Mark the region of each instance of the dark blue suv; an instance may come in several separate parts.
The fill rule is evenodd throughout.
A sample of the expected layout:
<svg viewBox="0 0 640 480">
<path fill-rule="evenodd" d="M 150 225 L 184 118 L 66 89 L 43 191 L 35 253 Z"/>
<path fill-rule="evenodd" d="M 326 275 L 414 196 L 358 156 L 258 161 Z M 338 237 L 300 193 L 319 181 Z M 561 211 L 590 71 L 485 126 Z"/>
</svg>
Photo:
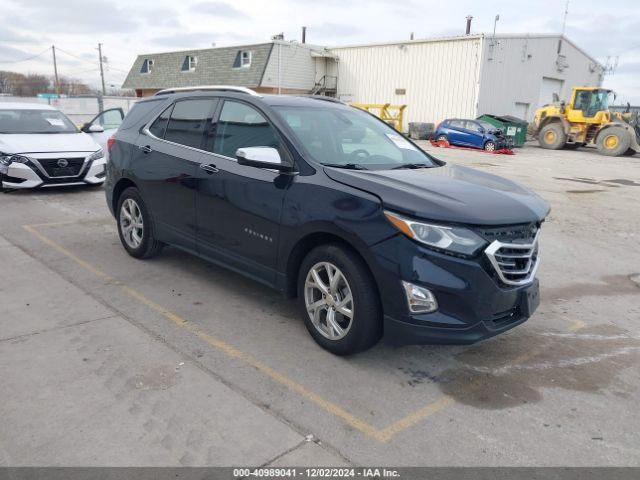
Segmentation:
<svg viewBox="0 0 640 480">
<path fill-rule="evenodd" d="M 495 335 L 525 321 L 538 306 L 538 236 L 549 206 L 534 193 L 508 180 L 435 159 L 383 122 L 369 114 L 328 98 L 261 95 L 243 88 L 206 88 L 165 91 L 137 103 L 110 141 L 106 185 L 107 202 L 116 219 L 122 245 L 132 257 L 143 259 L 157 254 L 167 244 L 229 268 L 299 299 L 302 316 L 312 337 L 325 349 L 341 355 L 362 351 L 376 343 L 382 335 L 395 344 L 438 343 L 469 343 Z"/>
<path fill-rule="evenodd" d="M 437 126 L 432 137 L 439 141 L 446 141 L 452 145 L 470 147 L 481 149 L 491 152 L 502 149 L 513 147 L 513 140 L 509 137 L 505 136 L 503 132 L 499 129 L 485 121 L 477 120 L 453 119 L 446 119 Z"/>
</svg>

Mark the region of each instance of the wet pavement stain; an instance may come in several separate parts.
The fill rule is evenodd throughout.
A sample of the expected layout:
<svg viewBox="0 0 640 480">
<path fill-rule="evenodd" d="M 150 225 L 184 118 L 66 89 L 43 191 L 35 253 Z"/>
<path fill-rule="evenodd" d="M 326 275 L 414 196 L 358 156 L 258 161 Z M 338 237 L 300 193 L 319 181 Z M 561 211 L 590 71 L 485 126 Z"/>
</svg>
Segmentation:
<svg viewBox="0 0 640 480">
<path fill-rule="evenodd" d="M 558 388 L 590 393 L 600 393 L 611 390 L 624 394 L 634 388 L 617 379 L 618 373 L 640 361 L 640 339 L 628 336 L 624 331 L 612 325 L 600 325 L 572 333 L 546 332 L 516 333 L 508 334 L 474 346 L 455 356 L 459 365 L 446 370 L 436 377 L 436 383 L 443 393 L 455 398 L 460 403 L 484 409 L 503 409 L 540 401 L 543 394 L 541 390 L 547 388 Z"/>
<path fill-rule="evenodd" d="M 575 194 L 590 194 L 595 193 L 604 192 L 607 190 L 599 189 L 587 189 L 585 190 L 566 190 L 566 193 Z"/>
<path fill-rule="evenodd" d="M 165 390 L 171 388 L 175 383 L 175 378 L 177 374 L 177 369 L 171 366 L 165 365 L 150 368 L 143 372 L 136 374 L 128 380 L 127 385 L 130 389 L 143 390 Z"/>
<path fill-rule="evenodd" d="M 627 186 L 640 186 L 640 183 L 633 180 L 623 179 L 611 179 L 609 180 L 604 180 L 604 182 L 619 184 Z"/>
</svg>

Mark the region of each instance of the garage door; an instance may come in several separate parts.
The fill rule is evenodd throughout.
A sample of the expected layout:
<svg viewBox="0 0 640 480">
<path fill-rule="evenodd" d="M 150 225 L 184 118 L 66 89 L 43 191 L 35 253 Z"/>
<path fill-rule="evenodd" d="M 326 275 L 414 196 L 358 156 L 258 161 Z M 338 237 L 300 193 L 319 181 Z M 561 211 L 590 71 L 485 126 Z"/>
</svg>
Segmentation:
<svg viewBox="0 0 640 480">
<path fill-rule="evenodd" d="M 538 107 L 551 103 L 553 100 L 553 93 L 557 94 L 559 98 L 561 98 L 560 94 L 562 90 L 563 80 L 547 77 L 543 77 L 540 92 Z"/>
</svg>

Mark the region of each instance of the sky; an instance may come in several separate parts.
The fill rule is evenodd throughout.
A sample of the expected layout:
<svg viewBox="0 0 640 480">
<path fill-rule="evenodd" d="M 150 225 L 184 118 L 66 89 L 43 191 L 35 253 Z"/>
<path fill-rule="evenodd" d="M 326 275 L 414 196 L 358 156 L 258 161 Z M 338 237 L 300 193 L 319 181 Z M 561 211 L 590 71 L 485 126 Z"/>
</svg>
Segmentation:
<svg viewBox="0 0 640 480">
<path fill-rule="evenodd" d="M 472 33 L 492 33 L 495 14 L 500 14 L 496 33 L 556 33 L 561 32 L 566 0 L 501 1 L 453 0 L 449 2 L 408 0 L 219 0 L 155 0 L 151 3 L 138 0 L 0 0 L 0 70 L 53 74 L 51 46 L 56 44 L 59 74 L 75 77 L 95 86 L 100 83 L 97 44 L 102 43 L 106 60 L 106 84 L 120 87 L 137 54 L 166 51 L 263 42 L 283 31 L 286 40 L 300 40 L 301 25 L 308 26 L 307 41 L 315 44 L 332 46 L 408 39 L 412 31 L 416 39 L 463 34 L 467 15 L 473 15 Z M 629 101 L 640 106 L 640 9 L 636 0 L 570 0 L 565 34 L 580 47 L 604 64 L 611 55 L 611 63 L 618 57 L 617 69 L 605 77 L 604 85 L 619 92 L 617 103 Z"/>
</svg>

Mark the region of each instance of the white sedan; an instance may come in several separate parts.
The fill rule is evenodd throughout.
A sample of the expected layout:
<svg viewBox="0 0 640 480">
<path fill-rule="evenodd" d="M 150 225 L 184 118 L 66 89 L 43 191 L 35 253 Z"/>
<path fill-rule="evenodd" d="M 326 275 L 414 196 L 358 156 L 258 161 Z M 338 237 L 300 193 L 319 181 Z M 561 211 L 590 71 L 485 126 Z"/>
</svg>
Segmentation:
<svg viewBox="0 0 640 480">
<path fill-rule="evenodd" d="M 1 187 L 5 189 L 19 189 L 68 185 L 96 185 L 104 183 L 106 162 L 102 149 L 90 135 L 79 130 L 69 118 L 53 107 L 41 104 L 17 103 L 0 103 L 0 173 Z"/>
</svg>

